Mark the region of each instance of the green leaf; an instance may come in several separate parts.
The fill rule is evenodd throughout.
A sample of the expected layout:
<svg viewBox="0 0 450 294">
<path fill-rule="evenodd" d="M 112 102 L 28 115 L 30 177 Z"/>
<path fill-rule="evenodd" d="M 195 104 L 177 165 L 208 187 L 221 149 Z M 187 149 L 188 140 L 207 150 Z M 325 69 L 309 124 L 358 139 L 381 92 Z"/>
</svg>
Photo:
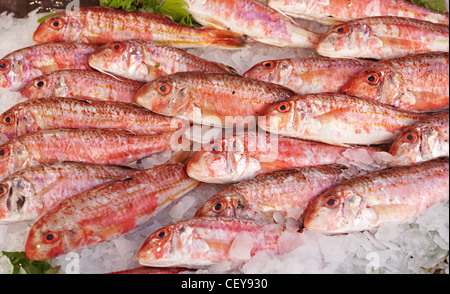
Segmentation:
<svg viewBox="0 0 450 294">
<path fill-rule="evenodd" d="M 52 13 L 44 16 L 38 19 L 38 23 L 41 23 L 47 19 L 58 13 L 59 12 L 54 12 L 56 13 Z"/>
<path fill-rule="evenodd" d="M 24 252 L 8 252 L 2 251 L 2 254 L 8 258 L 13 266 L 13 270 L 12 274 L 18 274 L 22 268 L 27 274 L 58 274 L 60 271 L 60 266 L 54 267 L 47 261 L 33 261 L 27 258 Z"/>
<path fill-rule="evenodd" d="M 411 2 L 417 5 L 424 7 L 428 9 L 442 13 L 446 13 L 447 11 L 445 6 L 442 0 L 408 0 Z"/>
<path fill-rule="evenodd" d="M 193 27 L 198 25 L 193 18 L 191 14 L 188 13 L 186 9 L 189 5 L 183 0 L 114 0 L 100 0 L 100 6 L 103 6 L 130 11 L 138 11 L 150 13 L 161 14 L 168 16 L 174 21 L 182 25 Z"/>
<path fill-rule="evenodd" d="M 183 0 L 166 0 L 164 1 L 163 1 L 158 13 L 170 16 L 176 22 L 183 25 L 190 26 L 192 27 L 194 24 L 194 20 L 192 16 L 192 15 L 187 12 L 186 8 L 188 8 L 188 4 Z"/>
</svg>

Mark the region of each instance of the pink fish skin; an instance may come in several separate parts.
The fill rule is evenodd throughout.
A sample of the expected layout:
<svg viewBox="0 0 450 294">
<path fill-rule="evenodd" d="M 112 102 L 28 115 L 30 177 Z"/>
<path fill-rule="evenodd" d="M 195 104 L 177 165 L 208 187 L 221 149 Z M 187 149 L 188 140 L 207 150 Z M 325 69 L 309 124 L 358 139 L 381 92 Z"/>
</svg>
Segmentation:
<svg viewBox="0 0 450 294">
<path fill-rule="evenodd" d="M 256 117 L 262 113 L 270 104 L 295 95 L 294 91 L 283 86 L 227 73 L 196 72 L 180 72 L 155 79 L 142 87 L 135 96 L 135 102 L 156 113 L 169 116 L 173 116 L 192 121 L 198 124 L 207 124 L 230 128 L 236 125 L 241 126 L 246 123 L 255 125 Z"/>
<path fill-rule="evenodd" d="M 449 53 L 432 52 L 430 53 L 414 54 L 402 57 L 394 58 L 377 62 L 368 67 L 357 74 L 342 87 L 341 92 L 349 95 L 373 99 L 388 104 L 407 110 L 423 112 L 436 111 L 448 109 L 449 105 Z"/>
<path fill-rule="evenodd" d="M 250 251 L 251 256 L 262 250 L 267 250 L 277 253 L 279 252 L 278 243 L 278 239 L 284 230 L 278 226 L 268 225 L 264 223 L 244 219 L 221 217 L 200 217 L 180 221 L 162 228 L 151 234 L 144 243 L 138 253 L 138 260 L 141 265 L 157 267 L 178 266 L 190 268 L 200 268 L 208 266 L 224 261 L 233 260 L 229 253 L 232 245 L 234 241 L 237 237 L 245 235 L 252 240 Z"/>
<path fill-rule="evenodd" d="M 394 16 L 420 19 L 426 21 L 449 25 L 449 20 L 448 14 L 440 13 L 433 11 L 404 0 L 380 0 L 376 1 L 370 0 L 360 0 L 356 1 L 340 0 L 322 0 L 316 1 L 294 0 L 267 0 L 267 4 L 271 7 L 288 15 L 294 17 L 304 18 L 327 25 L 336 25 L 347 21 L 369 17 L 382 16 Z"/>
<path fill-rule="evenodd" d="M 22 221 L 36 220 L 65 199 L 120 176 L 129 174 L 135 170 L 122 166 L 88 164 L 68 162 L 60 162 L 62 163 L 43 164 L 25 169 L 11 175 L 0 181 L 0 223 L 6 223 Z"/>
<path fill-rule="evenodd" d="M 328 92 L 338 92 L 343 85 L 350 80 L 353 76 L 373 63 L 373 61 L 360 59 L 328 58 L 287 58 L 289 59 L 270 60 L 264 61 L 255 65 L 243 74 L 243 76 L 282 85 L 293 90 L 298 94 L 302 94 Z"/>
<path fill-rule="evenodd" d="M 369 230 L 387 222 L 403 223 L 413 221 L 422 212 L 435 203 L 448 201 L 449 195 L 449 160 L 445 158 L 425 162 L 417 164 L 394 167 L 373 172 L 344 181 L 328 190 L 320 196 L 308 207 L 304 222 L 305 229 L 331 233 L 344 233 L 356 231 Z"/>
<path fill-rule="evenodd" d="M 90 66 L 100 71 L 137 81 L 144 82 L 148 82 L 156 78 L 178 72 L 191 71 L 226 72 L 236 74 L 236 71 L 232 68 L 223 64 L 210 61 L 201 58 L 180 49 L 154 42 L 138 40 L 129 40 L 125 41 L 110 43 L 102 46 L 95 51 L 89 58 L 89 62 Z"/>
<path fill-rule="evenodd" d="M 245 38 L 238 34 L 226 30 L 208 29 L 200 29 L 179 25 L 166 16 L 142 12 L 133 12 L 104 7 L 82 7 L 71 11 L 63 11 L 47 19 L 41 23 L 34 33 L 33 40 L 38 43 L 55 42 L 106 43 L 134 39 L 152 41 L 170 45 L 179 48 L 210 47 L 215 47 L 227 49 L 245 48 Z"/>
<path fill-rule="evenodd" d="M 321 37 L 316 46 L 317 53 L 323 56 L 337 58 L 358 58 L 385 59 L 409 55 L 410 54 L 430 52 L 436 51 L 449 52 L 449 26 L 415 19 L 389 16 L 382 17 L 372 17 L 354 20 L 331 28 L 325 33 Z"/>
<path fill-rule="evenodd" d="M 411 125 L 403 131 L 391 145 L 389 152 L 393 156 L 393 160 L 390 163 L 390 165 L 407 165 L 425 161 L 440 157 L 449 157 L 449 112 L 446 113 L 439 113 L 419 121 Z"/>
<path fill-rule="evenodd" d="M 160 165 L 150 169 L 137 171 L 100 185 L 69 198 L 60 203 L 37 221 L 30 230 L 25 247 L 25 255 L 32 260 L 46 260 L 89 246 L 110 240 L 118 237 L 150 220 L 165 207 L 200 184 L 186 175 L 185 166 L 179 163 L 171 164 Z"/>
<path fill-rule="evenodd" d="M 187 11 L 191 13 L 198 22 L 207 27 L 227 29 L 248 36 L 254 40 L 272 45 L 309 48 L 313 48 L 318 39 L 319 35 L 300 26 L 291 19 L 257 0 L 186 0 L 188 6 Z"/>
<path fill-rule="evenodd" d="M 42 130 L 15 138 L 0 146 L 0 179 L 20 170 L 29 167 L 41 164 L 65 161 L 71 161 L 88 163 L 103 164 L 126 165 L 155 153 L 164 151 L 170 148 L 171 139 L 173 132 L 169 132 L 156 135 L 136 135 L 130 132 L 123 130 L 106 130 L 96 129 L 92 130 L 74 129 L 55 129 L 53 130 Z"/>
<path fill-rule="evenodd" d="M 406 111 L 377 101 L 336 93 L 318 93 L 293 96 L 281 102 L 275 103 L 266 109 L 266 119 L 259 121 L 258 126 L 266 131 L 286 136 L 344 146 L 359 144 L 360 145 L 370 145 L 388 143 L 392 143 L 400 132 L 413 123 L 428 116 L 427 114 Z"/>
<path fill-rule="evenodd" d="M 5 139 L 0 138 L 0 145 L 19 136 L 33 133 L 40 130 L 64 128 L 67 129 L 120 129 L 127 130 L 138 135 L 149 135 L 175 131 L 181 128 L 182 124 L 181 120 L 156 114 L 138 105 L 124 102 L 83 100 L 79 99 L 71 98 L 52 97 L 26 101 L 15 105 L 0 115 L 0 133 Z"/>
<path fill-rule="evenodd" d="M 248 131 L 224 136 L 215 142 L 206 145 L 200 150 L 195 152 L 189 161 L 187 167 L 187 172 L 189 176 L 200 181 L 211 183 L 233 183 L 248 179 L 260 174 L 287 169 L 329 164 L 337 164 L 338 160 L 342 158 L 345 151 L 364 149 L 369 155 L 382 150 L 374 147 L 360 146 L 348 147 L 332 145 L 314 141 L 310 141 L 280 136 L 266 133 Z"/>
<path fill-rule="evenodd" d="M 39 76 L 55 71 L 67 69 L 89 69 L 88 58 L 90 54 L 94 52 L 98 45 L 96 44 L 57 43 L 56 43 L 48 43 L 28 47 L 17 50 L 0 59 L 0 87 L 7 88 L 13 90 L 17 90 L 31 80 Z"/>
<path fill-rule="evenodd" d="M 34 99 L 52 97 L 62 97 L 85 98 L 92 100 L 111 101 L 117 101 L 134 103 L 134 96 L 144 83 L 126 79 L 118 79 L 112 76 L 92 70 L 64 70 L 50 73 L 36 78 L 27 83 L 20 91 L 21 97 L 27 99 Z"/>
<path fill-rule="evenodd" d="M 342 180 L 343 167 L 331 165 L 317 166 L 285 170 L 259 175 L 247 180 L 234 184 L 214 195 L 203 204 L 197 211 L 195 217 L 210 216 L 221 216 L 242 218 L 257 219 L 259 212 L 268 213 L 272 213 L 277 211 L 285 213 L 289 210 L 296 209 L 301 216 L 310 202 L 329 188 Z"/>
</svg>

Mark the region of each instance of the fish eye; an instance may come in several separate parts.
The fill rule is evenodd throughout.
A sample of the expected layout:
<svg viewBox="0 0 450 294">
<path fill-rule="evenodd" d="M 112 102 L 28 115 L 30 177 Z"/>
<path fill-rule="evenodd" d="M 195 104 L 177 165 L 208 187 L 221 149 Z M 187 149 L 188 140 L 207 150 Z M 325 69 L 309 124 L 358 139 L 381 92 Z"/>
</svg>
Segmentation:
<svg viewBox="0 0 450 294">
<path fill-rule="evenodd" d="M 115 52 L 120 52 L 124 49 L 124 45 L 121 43 L 114 43 L 110 46 L 111 50 L 113 50 Z"/>
<path fill-rule="evenodd" d="M 222 212 L 227 206 L 225 202 L 221 200 L 217 201 L 216 201 L 213 206 L 213 212 L 218 213 Z"/>
<path fill-rule="evenodd" d="M 3 116 L 2 121 L 3 124 L 8 125 L 13 125 L 15 121 L 14 116 L 15 115 L 10 114 L 6 114 L 8 115 Z"/>
<path fill-rule="evenodd" d="M 404 138 L 403 136 L 403 141 L 409 143 L 413 143 L 417 141 L 418 137 L 418 135 L 414 132 L 413 131 L 405 133 Z"/>
<path fill-rule="evenodd" d="M 5 147 L 0 147 L 0 159 L 6 158 L 9 154 L 9 149 Z"/>
<path fill-rule="evenodd" d="M 221 145 L 217 144 L 213 144 L 211 147 L 211 153 L 216 154 L 220 153 L 222 150 Z"/>
<path fill-rule="evenodd" d="M 51 244 L 57 241 L 58 240 L 58 236 L 57 234 L 52 232 L 49 232 L 44 235 L 43 243 L 44 242 L 46 244 Z"/>
<path fill-rule="evenodd" d="M 8 192 L 8 187 L 6 185 L 2 184 L 0 184 L 0 197 L 1 197 L 5 196 Z"/>
<path fill-rule="evenodd" d="M 0 71 L 8 71 L 10 69 L 10 65 L 11 65 L 9 60 L 5 59 L 1 60 L 0 61 Z"/>
<path fill-rule="evenodd" d="M 290 107 L 290 104 L 287 102 L 283 102 L 279 103 L 277 107 L 277 111 L 282 113 L 285 112 L 289 111 Z"/>
<path fill-rule="evenodd" d="M 263 67 L 267 69 L 271 69 L 275 67 L 275 62 L 273 61 L 267 61 L 263 63 Z"/>
<path fill-rule="evenodd" d="M 336 196 L 332 195 L 333 196 L 329 196 L 325 199 L 324 203 L 326 207 L 332 208 L 336 207 L 339 203 L 339 199 Z"/>
<path fill-rule="evenodd" d="M 366 81 L 371 85 L 377 85 L 379 83 L 380 79 L 380 75 L 378 73 L 374 72 L 372 73 L 371 73 L 367 76 Z"/>
<path fill-rule="evenodd" d="M 338 27 L 334 30 L 338 33 L 343 34 L 348 32 L 349 31 L 349 27 L 346 25 L 342 25 Z"/>
<path fill-rule="evenodd" d="M 162 95 L 166 95 L 170 93 L 171 89 L 169 85 L 167 83 L 164 83 L 160 84 L 157 88 L 157 92 Z"/>
<path fill-rule="evenodd" d="M 164 238 L 167 234 L 168 236 L 168 232 L 167 229 L 161 229 L 158 233 L 157 231 L 156 237 L 160 239 Z"/>
<path fill-rule="evenodd" d="M 38 79 L 40 80 L 36 80 L 35 85 L 34 83 L 35 87 L 40 88 L 44 87 L 46 85 L 46 81 L 42 79 Z"/>
<path fill-rule="evenodd" d="M 52 20 L 51 18 L 50 24 L 51 28 L 58 30 L 60 30 L 64 25 L 64 21 L 60 18 L 53 18 Z"/>
</svg>

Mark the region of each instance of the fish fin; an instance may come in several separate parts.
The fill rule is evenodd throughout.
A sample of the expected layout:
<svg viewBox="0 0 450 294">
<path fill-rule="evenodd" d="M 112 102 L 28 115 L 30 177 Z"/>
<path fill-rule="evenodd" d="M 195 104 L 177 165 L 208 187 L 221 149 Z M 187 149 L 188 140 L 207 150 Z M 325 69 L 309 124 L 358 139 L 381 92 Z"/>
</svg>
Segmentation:
<svg viewBox="0 0 450 294">
<path fill-rule="evenodd" d="M 283 42 L 274 40 L 270 40 L 265 38 L 252 38 L 255 40 L 261 43 L 262 43 L 279 47 L 284 47 L 289 46 L 290 43 L 288 42 Z"/>
<path fill-rule="evenodd" d="M 196 151 L 192 151 L 192 147 L 189 151 L 186 151 L 182 150 L 178 152 L 168 160 L 168 163 L 181 163 L 186 165 L 187 163 L 191 158 L 195 152 Z"/>
<path fill-rule="evenodd" d="M 417 207 L 413 205 L 409 205 L 404 203 L 402 204 L 380 204 L 372 206 L 371 208 L 377 215 L 379 220 L 388 221 L 400 221 L 402 222 L 416 215 L 417 211 Z"/>
<path fill-rule="evenodd" d="M 327 112 L 321 115 L 316 116 L 315 119 L 317 119 L 323 128 L 327 128 L 327 126 L 333 126 L 337 128 L 339 127 L 339 125 L 343 124 L 342 120 L 349 120 L 354 121 L 353 117 L 348 115 L 351 108 L 349 107 L 345 107 L 347 108 L 342 108 Z M 352 145 L 351 144 L 347 144 L 339 141 L 332 140 L 328 138 L 323 138 L 322 142 L 323 142 L 334 145 L 345 147 L 351 147 Z"/>
<path fill-rule="evenodd" d="M 159 63 L 158 63 L 154 65 L 154 66 L 146 64 L 147 70 L 148 74 L 147 72 L 146 78 L 151 78 L 151 80 L 153 80 L 159 77 L 168 75 L 167 74 L 167 73 L 162 70 L 159 69 L 159 68 L 161 64 Z"/>
<path fill-rule="evenodd" d="M 232 49 L 240 49 L 247 48 L 248 46 L 246 37 L 240 34 L 233 32 L 229 30 L 215 29 L 210 29 L 210 36 L 212 37 L 211 44 L 215 47 L 219 48 Z"/>
<path fill-rule="evenodd" d="M 55 64 L 53 64 L 49 65 L 40 67 L 41 72 L 44 74 L 53 72 L 58 71 L 60 71 L 61 70 L 59 66 Z"/>
<path fill-rule="evenodd" d="M 123 78 L 121 78 L 109 72 L 98 67 L 93 67 L 95 66 L 90 65 L 92 68 L 102 73 L 110 76 L 120 81 L 123 81 Z"/>
<path fill-rule="evenodd" d="M 216 64 L 222 68 L 228 73 L 232 74 L 233 75 L 239 75 L 239 74 L 236 69 L 235 69 L 232 67 L 222 63 L 216 62 Z"/>
<path fill-rule="evenodd" d="M 209 14 L 204 14 L 196 12 L 195 15 L 195 20 L 199 23 L 206 27 L 211 28 L 224 30 L 229 28 L 227 27 L 220 22 L 213 18 L 208 15 Z"/>
</svg>

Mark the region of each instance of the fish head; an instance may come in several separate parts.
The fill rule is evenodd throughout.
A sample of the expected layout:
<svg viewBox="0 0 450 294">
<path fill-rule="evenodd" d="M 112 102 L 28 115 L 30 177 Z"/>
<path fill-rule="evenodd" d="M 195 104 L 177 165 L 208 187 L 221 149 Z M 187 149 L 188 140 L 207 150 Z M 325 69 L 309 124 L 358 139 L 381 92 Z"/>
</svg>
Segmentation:
<svg viewBox="0 0 450 294">
<path fill-rule="evenodd" d="M 21 89 L 20 94 L 23 98 L 28 99 L 44 98 L 48 97 L 59 96 L 67 96 L 67 93 L 56 93 L 56 89 L 59 81 L 57 76 L 53 74 L 46 75 L 40 76 L 34 79 L 29 82 Z"/>
<path fill-rule="evenodd" d="M 323 56 L 344 58 L 363 57 L 367 57 L 363 54 L 367 53 L 370 54 L 368 50 L 369 46 L 377 45 L 379 42 L 378 38 L 373 36 L 370 27 L 357 21 L 352 21 L 332 27 L 322 35 L 315 47 L 317 53 Z M 369 47 L 372 49 L 378 49 L 376 48 Z"/>
<path fill-rule="evenodd" d="M 118 76 L 142 82 L 148 82 L 156 78 L 167 75 L 165 71 L 161 69 L 161 63 L 164 61 L 153 57 L 151 59 L 152 55 L 146 53 L 144 47 L 147 44 L 154 44 L 155 48 L 163 45 L 150 42 L 135 40 L 128 40 L 130 41 L 115 42 L 104 45 L 100 47 L 91 54 L 89 58 L 89 65 L 97 70 Z"/>
<path fill-rule="evenodd" d="M 33 35 L 33 39 L 36 43 L 41 44 L 51 42 L 61 42 L 59 41 L 74 42 L 79 41 L 79 37 L 83 26 L 79 20 L 78 13 L 76 10 L 70 11 L 64 11 L 60 12 L 45 20 L 41 23 L 35 31 Z"/>
<path fill-rule="evenodd" d="M 172 224 L 158 230 L 153 233 L 147 238 L 142 246 L 139 251 L 137 256 L 139 263 L 143 265 L 160 266 L 169 266 L 177 264 L 176 248 L 174 248 L 174 239 L 175 231 L 178 229 L 176 224 Z"/>
<path fill-rule="evenodd" d="M 14 111 L 10 110 L 9 110 L 0 115 L 0 145 L 4 144 L 11 139 L 17 136 L 17 126 L 19 122 Z"/>
<path fill-rule="evenodd" d="M 10 88 L 15 84 L 14 79 L 14 73 L 13 68 L 14 64 L 12 63 L 10 58 L 6 58 L 1 59 L 0 62 L 0 86 L 3 88 Z"/>
<path fill-rule="evenodd" d="M 419 162 L 423 160 L 422 155 L 422 140 L 425 139 L 422 135 L 421 129 L 413 126 L 408 128 L 397 137 L 391 145 L 389 152 L 393 157 L 392 162 L 391 160 L 390 165 L 408 165 L 414 163 Z M 435 140 L 437 135 L 439 134 L 435 134 L 435 136 L 428 136 L 429 140 Z"/>
<path fill-rule="evenodd" d="M 113 42 L 101 46 L 94 51 L 89 57 L 89 65 L 93 68 L 105 73 L 112 74 L 123 77 L 130 77 L 130 71 L 136 72 L 136 63 L 141 64 L 142 62 L 143 55 L 142 51 L 131 42 Z M 140 72 L 139 77 L 146 73 Z"/>
<path fill-rule="evenodd" d="M 188 163 L 187 168 L 187 172 L 189 176 L 202 182 L 215 183 L 231 183 L 240 181 L 251 177 L 262 168 L 257 159 L 252 157 L 248 149 L 247 140 L 244 135 L 234 135 L 232 136 L 227 136 L 215 142 L 203 146 L 202 150 L 196 151 Z"/>
<path fill-rule="evenodd" d="M 296 101 L 298 99 L 286 99 L 286 100 L 278 102 L 268 107 L 265 113 L 264 119 L 258 119 L 258 126 L 264 130 L 268 132 L 286 135 L 294 135 L 301 126 L 302 119 L 300 118 L 305 116 L 303 111 L 301 109 L 297 109 L 298 107 Z"/>
<path fill-rule="evenodd" d="M 174 75 L 165 76 L 158 78 L 146 84 L 141 88 L 138 91 L 135 96 L 135 101 L 144 107 L 156 113 L 168 116 L 174 116 L 188 119 L 192 119 L 191 115 L 193 107 L 192 106 L 190 90 L 189 84 L 177 78 L 178 74 L 172 74 Z"/>
<path fill-rule="evenodd" d="M 42 74 L 39 69 L 33 69 L 32 65 L 33 61 L 23 57 L 23 53 L 11 53 L 0 60 L 0 87 L 15 91 L 19 90 L 24 84 L 31 80 L 31 77 Z"/>
<path fill-rule="evenodd" d="M 213 196 L 204 203 L 196 212 L 195 217 L 211 216 L 230 217 L 239 217 L 246 218 L 251 212 L 249 205 L 245 198 L 236 193 L 225 191 L 217 194 Z"/>
<path fill-rule="evenodd" d="M 269 82 L 273 82 L 274 80 L 278 80 L 282 72 L 286 70 L 289 66 L 281 60 L 268 60 L 259 63 L 255 65 L 244 73 L 243 76 L 246 77 Z"/>
<path fill-rule="evenodd" d="M 28 259 L 40 261 L 48 260 L 75 250 L 82 247 L 86 242 L 86 237 L 89 234 L 77 224 L 64 217 L 54 217 L 51 210 L 37 221 L 32 227 L 28 236 L 25 247 L 25 253 Z"/>
<path fill-rule="evenodd" d="M 0 223 L 4 223 L 22 221 L 30 220 L 37 216 L 36 209 L 42 208 L 42 203 L 40 203 L 40 199 L 34 199 L 36 203 L 30 208 L 30 201 L 35 193 L 33 185 L 26 179 L 20 176 L 16 176 L 12 176 L 4 179 L 0 182 Z"/>
<path fill-rule="evenodd" d="M 307 209 L 304 221 L 304 227 L 311 230 L 327 233 L 344 233 L 354 231 L 360 231 L 368 228 L 377 221 L 377 217 L 370 208 L 365 207 L 364 197 L 355 192 L 351 189 L 341 189 L 340 186 L 334 186 L 314 200 Z"/>
<path fill-rule="evenodd" d="M 211 247 L 215 244 L 210 244 L 203 238 L 198 230 L 187 221 L 181 221 L 162 228 L 151 234 L 146 240 L 138 252 L 138 260 L 141 265 L 158 267 L 183 266 L 197 268 L 209 265 L 214 262 L 207 257 L 211 252 Z"/>
<path fill-rule="evenodd" d="M 391 93 L 388 86 L 389 82 L 392 81 L 393 73 L 390 69 L 386 68 L 382 69 L 383 68 L 375 67 L 370 67 L 360 72 L 351 78 L 340 90 L 341 93 L 353 96 L 360 97 L 369 98 L 375 100 L 379 100 L 383 97 L 393 97 L 397 93 Z"/>
<path fill-rule="evenodd" d="M 29 155 L 28 151 L 24 145 L 20 143 L 20 141 L 13 139 L 4 144 L 0 146 L 0 179 L 1 179 L 17 171 L 26 167 L 29 161 Z"/>
</svg>

